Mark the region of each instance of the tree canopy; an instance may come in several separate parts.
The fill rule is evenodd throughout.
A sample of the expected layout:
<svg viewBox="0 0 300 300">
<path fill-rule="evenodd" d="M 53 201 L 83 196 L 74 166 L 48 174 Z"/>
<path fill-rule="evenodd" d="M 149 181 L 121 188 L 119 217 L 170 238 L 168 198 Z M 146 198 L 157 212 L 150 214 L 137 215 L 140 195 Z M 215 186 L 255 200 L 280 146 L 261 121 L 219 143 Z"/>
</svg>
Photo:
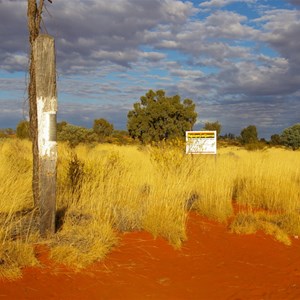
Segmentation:
<svg viewBox="0 0 300 300">
<path fill-rule="evenodd" d="M 30 139 L 30 126 L 29 121 L 23 120 L 19 122 L 16 128 L 16 134 L 18 138 L 23 139 Z"/>
<path fill-rule="evenodd" d="M 273 134 L 272 136 L 271 134 L 270 140 L 270 144 L 274 146 L 280 145 L 282 144 L 280 135 L 278 134 Z"/>
<path fill-rule="evenodd" d="M 217 131 L 217 136 L 219 137 L 220 134 L 222 129 L 222 125 L 218 122 L 220 121 L 215 121 L 217 122 L 206 122 L 204 126 L 204 129 L 210 131 Z"/>
<path fill-rule="evenodd" d="M 64 121 L 62 122 L 57 124 L 57 140 L 60 141 L 64 141 L 68 142 L 71 147 L 74 147 L 81 143 L 89 143 L 96 142 L 98 139 L 97 135 L 94 133 L 93 129 L 87 129 L 83 127 L 72 125 Z"/>
<path fill-rule="evenodd" d="M 284 130 L 281 135 L 280 138 L 282 144 L 295 150 L 299 148 L 300 148 L 300 123 L 299 123 L 285 129 Z"/>
<path fill-rule="evenodd" d="M 102 118 L 100 119 L 95 119 L 94 121 L 93 128 L 94 132 L 98 135 L 99 139 L 99 140 L 103 140 L 106 137 L 111 136 L 114 131 L 114 126 L 106 120 Z"/>
<path fill-rule="evenodd" d="M 252 125 L 247 126 L 249 127 L 244 128 L 241 132 L 241 141 L 243 144 L 247 144 L 256 143 L 258 142 L 258 135 L 256 126 Z"/>
<path fill-rule="evenodd" d="M 155 142 L 177 138 L 185 137 L 185 131 L 192 130 L 197 118 L 197 114 L 195 111 L 195 103 L 190 99 L 184 99 L 182 103 L 179 95 L 168 97 L 163 90 L 157 90 L 155 93 L 153 90 L 149 90 L 145 95 L 140 98 L 140 102 L 134 103 L 133 110 L 129 111 L 128 116 L 127 128 L 130 136 L 135 139 L 137 139 L 144 143 Z"/>
</svg>

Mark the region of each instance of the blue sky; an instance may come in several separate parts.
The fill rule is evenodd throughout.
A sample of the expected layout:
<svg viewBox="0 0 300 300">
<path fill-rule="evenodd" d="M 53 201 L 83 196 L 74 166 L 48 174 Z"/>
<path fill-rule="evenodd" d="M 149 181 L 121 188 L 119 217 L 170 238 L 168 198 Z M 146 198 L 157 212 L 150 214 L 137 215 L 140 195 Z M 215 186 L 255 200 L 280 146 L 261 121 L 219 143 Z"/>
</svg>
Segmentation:
<svg viewBox="0 0 300 300">
<path fill-rule="evenodd" d="M 179 94 L 182 99 L 190 98 L 196 103 L 198 118 L 195 129 L 201 129 L 206 121 L 219 121 L 223 127 L 222 134 L 231 132 L 238 135 L 247 125 L 256 125 L 260 137 L 267 138 L 300 121 L 300 0 L 246 0 L 242 1 L 230 0 L 189 1 L 171 0 L 81 0 L 65 1 L 53 0 L 53 4 L 47 3 L 43 14 L 44 24 L 42 30 L 54 36 L 56 43 L 59 105 L 58 120 L 91 128 L 95 118 L 104 118 L 113 123 L 116 129 L 126 129 L 127 114 L 135 102 L 150 89 L 164 89 L 169 96 Z M 0 106 L 0 128 L 15 127 L 20 120 L 28 116 L 27 90 L 28 62 L 27 0 L 0 0 Z"/>
</svg>

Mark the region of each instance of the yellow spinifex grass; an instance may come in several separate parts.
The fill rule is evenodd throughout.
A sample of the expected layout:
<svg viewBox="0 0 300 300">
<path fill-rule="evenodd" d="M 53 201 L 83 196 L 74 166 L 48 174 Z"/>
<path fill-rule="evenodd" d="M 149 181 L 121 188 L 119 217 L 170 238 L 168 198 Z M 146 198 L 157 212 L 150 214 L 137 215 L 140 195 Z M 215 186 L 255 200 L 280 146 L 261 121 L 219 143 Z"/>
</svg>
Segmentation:
<svg viewBox="0 0 300 300">
<path fill-rule="evenodd" d="M 110 224 L 102 220 L 97 220 L 94 216 L 87 213 L 82 213 L 78 215 L 77 211 L 73 212 L 69 212 L 62 228 L 55 236 L 52 245 L 50 256 L 53 260 L 66 265 L 76 270 L 79 270 L 86 267 L 92 263 L 103 259 L 117 243 L 118 239 L 115 232 Z"/>
<path fill-rule="evenodd" d="M 82 180 L 79 187 L 72 194 L 63 180 L 63 188 L 60 194 L 65 202 L 67 197 L 74 208 L 86 210 L 101 215 L 103 219 L 108 220 L 114 227 L 122 231 L 144 229 L 149 231 L 155 236 L 162 236 L 168 239 L 175 247 L 179 247 L 186 238 L 185 228 L 188 209 L 195 209 L 200 214 L 219 221 L 226 221 L 233 213 L 231 201 L 233 196 L 239 204 L 244 204 L 251 208 L 261 207 L 273 210 L 280 208 L 295 211 L 298 206 L 298 199 L 299 188 L 293 184 L 299 180 L 299 169 L 297 169 L 297 153 L 278 149 L 272 149 L 267 151 L 251 152 L 239 149 L 221 149 L 216 157 L 199 155 L 185 155 L 182 145 L 176 144 L 162 144 L 158 147 L 143 147 L 131 146 L 121 147 L 113 145 L 99 145 L 95 147 L 79 146 L 74 150 L 81 165 Z M 289 168 L 277 169 L 283 159 L 277 156 L 279 152 L 286 157 L 285 165 L 288 161 Z M 274 225 L 265 222 L 265 229 L 278 236 L 278 231 L 269 229 Z M 276 195 L 284 194 L 291 196 L 287 202 L 283 197 L 277 199 Z M 288 183 L 293 185 L 283 191 L 281 187 Z M 269 183 L 274 189 L 266 189 L 263 184 Z M 64 179 L 69 178 L 65 171 Z"/>
<path fill-rule="evenodd" d="M 39 265 L 38 261 L 35 256 L 33 246 L 28 243 L 20 241 L 7 241 L 7 240 L 0 242 L 0 278 L 6 278 L 10 280 L 14 280 L 23 276 L 21 271 L 22 267 L 35 266 Z"/>
<path fill-rule="evenodd" d="M 202 215 L 218 221 L 225 222 L 233 213 L 231 201 L 232 201 L 233 185 L 234 179 L 236 175 L 234 167 L 234 162 L 232 158 L 220 155 L 216 157 L 208 156 L 199 156 L 194 160 L 195 164 L 199 164 L 198 170 L 194 174 L 194 186 L 193 190 L 197 192 L 199 198 L 195 205 L 195 209 Z"/>
<path fill-rule="evenodd" d="M 258 228 L 288 244 L 288 236 L 299 232 L 300 187 L 300 152 L 281 149 L 269 149 L 262 151 L 249 152 L 240 148 L 220 148 L 217 156 L 203 155 L 186 155 L 183 142 L 176 142 L 150 146 L 133 145 L 127 146 L 119 146 L 111 144 L 79 145 L 74 149 L 63 143 L 58 144 L 57 195 L 57 232 L 49 243 L 51 250 L 51 257 L 61 263 L 79 269 L 103 258 L 118 242 L 118 232 L 137 230 L 148 230 L 154 237 L 161 236 L 167 239 L 174 247 L 179 248 L 186 237 L 186 224 L 189 211 L 196 210 L 199 214 L 221 222 L 232 220 L 233 214 L 232 200 L 244 208 L 230 226 L 234 232 L 254 231 Z M 32 202 L 31 181 L 32 156 L 30 142 L 13 139 L 0 142 L 0 226 L 0 241 L 2 248 L 11 246 L 16 241 L 23 247 L 37 241 L 37 221 Z M 254 215 L 258 209 L 265 209 L 271 216 Z M 0 276 L 11 276 L 6 273 L 0 272 Z M 5 266 L 10 262 L 5 260 Z"/>
<path fill-rule="evenodd" d="M 185 193 L 182 185 L 178 185 L 179 181 L 173 182 L 168 178 L 162 176 L 161 172 L 151 161 L 148 147 L 138 149 L 137 147 L 130 146 L 124 147 L 103 145 L 91 148 L 86 152 L 87 148 L 79 147 L 75 149 L 76 156 L 82 167 L 82 180 L 74 193 L 70 196 L 76 204 L 72 206 L 74 209 L 79 208 L 94 214 L 96 213 L 109 222 L 117 229 L 122 231 L 146 229 L 153 233 L 154 237 L 160 235 L 166 237 L 174 246 L 178 247 L 185 238 L 185 221 L 186 217 L 185 204 Z"/>
<path fill-rule="evenodd" d="M 24 209 L 29 209 L 32 205 L 32 194 L 31 190 L 32 182 L 31 168 L 32 164 L 31 149 L 31 143 L 28 141 L 23 141 L 15 139 L 10 139 L 4 142 L 0 142 L 0 212 L 4 213 L 15 212 Z"/>
<path fill-rule="evenodd" d="M 288 245 L 292 244 L 289 235 L 299 235 L 300 231 L 300 151 L 290 151 L 278 148 L 274 148 L 261 151 L 250 152 L 239 149 L 234 150 L 234 156 L 236 156 L 236 176 L 233 197 L 238 204 L 242 205 L 241 212 L 236 215 L 234 220 L 230 226 L 232 231 L 236 233 L 254 233 L 258 230 L 262 230 L 267 234 L 274 236 L 275 239 Z"/>
<path fill-rule="evenodd" d="M 185 205 L 188 210 L 192 208 L 201 214 L 219 221 L 224 221 L 233 213 L 231 204 L 232 194 L 232 183 L 234 180 L 234 172 L 229 171 L 230 163 L 225 157 L 220 157 L 201 155 L 186 155 L 180 145 L 165 146 L 161 149 L 155 149 L 152 154 L 154 162 L 159 169 L 159 173 L 163 176 L 160 181 L 165 183 L 168 178 L 172 184 L 178 188 L 172 189 L 176 192 L 170 195 L 173 199 L 177 197 L 176 194 L 181 194 L 181 200 Z"/>
<path fill-rule="evenodd" d="M 4 277 L 11 280 L 21 277 L 21 268 L 28 266 L 33 266 L 39 264 L 35 256 L 32 244 L 34 233 L 30 223 L 30 216 L 24 217 L 25 211 L 32 208 L 31 175 L 31 167 L 32 163 L 31 154 L 31 143 L 27 141 L 23 141 L 12 139 L 4 142 L 0 142 L 0 233 L 0 277 Z M 18 240 L 17 237 L 22 231 L 22 236 Z"/>
<path fill-rule="evenodd" d="M 259 230 L 263 230 L 266 234 L 271 235 L 277 240 L 287 245 L 291 245 L 290 235 L 298 236 L 300 233 L 300 217 L 299 213 L 294 212 L 277 214 L 264 211 L 252 212 L 241 212 L 237 214 L 234 220 L 230 225 L 231 231 L 235 233 L 246 234 L 251 234 L 255 233 Z"/>
<path fill-rule="evenodd" d="M 257 208 L 261 208 L 273 211 L 278 211 L 291 212 L 300 210 L 300 151 L 289 151 L 281 149 L 269 149 L 262 152 L 251 152 L 245 153 L 241 152 L 240 159 L 237 164 L 236 195 L 237 203 Z"/>
</svg>

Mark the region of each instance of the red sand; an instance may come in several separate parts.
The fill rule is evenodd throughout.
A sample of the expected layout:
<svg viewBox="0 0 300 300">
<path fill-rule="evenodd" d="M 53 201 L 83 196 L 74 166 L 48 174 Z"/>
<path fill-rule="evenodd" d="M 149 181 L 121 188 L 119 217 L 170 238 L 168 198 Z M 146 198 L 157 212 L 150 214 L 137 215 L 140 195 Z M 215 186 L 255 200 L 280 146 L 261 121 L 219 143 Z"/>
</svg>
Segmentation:
<svg viewBox="0 0 300 300">
<path fill-rule="evenodd" d="M 300 299 L 300 239 L 293 239 L 293 246 L 286 246 L 261 233 L 254 235 L 237 235 L 229 233 L 224 225 L 212 222 L 191 214 L 188 224 L 188 240 L 181 250 L 174 250 L 167 242 L 160 238 L 155 240 L 150 234 L 144 232 L 124 234 L 120 244 L 107 258 L 103 263 L 97 263 L 87 270 L 76 274 L 61 267 L 56 266 L 47 261 L 45 253 L 41 253 L 41 258 L 46 265 L 42 268 L 31 268 L 24 270 L 23 279 L 14 282 L 0 281 L 0 299 L 56 299 L 60 300 L 69 299 L 160 299 L 276 299 Z"/>
</svg>

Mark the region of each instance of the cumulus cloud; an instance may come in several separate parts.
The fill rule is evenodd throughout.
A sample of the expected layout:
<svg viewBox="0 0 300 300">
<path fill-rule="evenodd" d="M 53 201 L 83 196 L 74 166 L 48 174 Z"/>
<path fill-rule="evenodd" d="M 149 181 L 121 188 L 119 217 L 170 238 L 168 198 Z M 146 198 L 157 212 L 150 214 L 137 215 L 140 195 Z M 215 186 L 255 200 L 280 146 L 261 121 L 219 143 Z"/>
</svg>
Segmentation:
<svg viewBox="0 0 300 300">
<path fill-rule="evenodd" d="M 170 74 L 173 76 L 179 76 L 186 79 L 186 78 L 190 79 L 197 78 L 202 78 L 204 75 L 204 73 L 200 71 L 195 70 L 179 69 L 174 69 L 170 71 Z"/>
<path fill-rule="evenodd" d="M 77 0 L 70 2 L 66 1 L 58 3 L 53 17 L 54 21 L 49 18 L 49 29 L 53 32 L 57 32 L 57 43 L 60 50 L 60 57 L 61 61 L 66 61 L 68 55 L 73 55 L 72 63 L 74 64 L 83 57 L 86 62 L 96 66 L 98 61 L 108 61 L 111 63 L 129 67 L 131 63 L 144 58 L 148 59 L 155 58 L 150 53 L 147 57 L 138 49 L 144 42 L 144 35 L 146 31 L 151 31 L 159 24 L 179 24 L 186 21 L 187 19 L 195 10 L 191 3 L 171 0 L 148 0 L 144 1 L 114 0 L 108 2 L 99 0 L 87 1 L 81 1 Z M 63 68 L 69 68 L 65 63 Z M 157 53 L 155 59 L 159 59 Z M 63 27 L 63 32 L 59 30 Z M 91 69 L 90 64 L 87 68 Z"/>
<path fill-rule="evenodd" d="M 213 121 L 219 119 L 225 128 L 236 133 L 252 119 L 266 132 L 277 129 L 286 124 L 288 119 L 296 121 L 299 98 L 300 74 L 300 12 L 294 5 L 299 5 L 299 0 L 289 0 L 280 4 L 267 0 L 263 2 L 254 0 L 214 0 L 198 2 L 175 0 L 92 0 L 86 1 L 75 0 L 71 1 L 53 1 L 53 5 L 45 1 L 46 7 L 43 14 L 44 21 L 41 31 L 48 32 L 55 37 L 57 55 L 58 87 L 60 106 L 60 116 L 68 120 L 77 121 L 84 125 L 91 124 L 93 118 L 107 117 L 112 123 L 125 124 L 127 112 L 135 101 L 149 89 L 163 88 L 170 94 L 178 93 L 183 97 L 192 98 L 197 104 L 200 118 Z M 26 71 L 28 67 L 28 36 L 26 18 L 27 3 L 23 0 L 0 1 L 0 72 L 3 78 L 0 82 L 1 91 L 11 91 L 16 102 L 24 96 L 25 76 L 14 81 L 11 76 L 15 72 Z M 250 11 L 228 10 L 234 3 L 238 7 L 247 4 Z M 280 106 L 281 101 L 289 104 L 289 109 Z M 11 103 L 5 98 L 7 110 Z M 17 108 L 11 101 L 12 112 Z M 265 116 L 267 108 L 271 113 Z"/>
<path fill-rule="evenodd" d="M 223 88 L 224 92 L 234 94 L 257 95 L 265 95 L 288 94 L 295 92 L 298 88 L 298 82 L 291 77 L 288 72 L 289 72 L 287 63 L 278 64 L 274 63 L 274 64 L 257 65 L 251 62 L 239 62 L 224 70 L 218 75 L 219 80 L 226 81 L 226 86 Z"/>
<path fill-rule="evenodd" d="M 249 3 L 254 3 L 257 1 L 255 0 L 209 0 L 211 1 L 206 1 L 199 4 L 200 7 L 207 8 L 216 7 L 220 8 L 228 5 L 234 3 L 238 2 Z M 298 0 L 294 0 L 296 1 Z"/>
<path fill-rule="evenodd" d="M 61 105 L 61 108 L 58 113 L 58 121 L 66 120 L 70 123 L 75 125 L 79 124 L 87 128 L 92 128 L 94 119 L 103 118 L 114 124 L 115 129 L 122 129 L 126 128 L 127 116 L 128 111 L 132 108 L 124 105 L 116 104 L 99 104 L 85 105 L 82 103 L 76 103 L 65 103 Z"/>
<path fill-rule="evenodd" d="M 245 57 L 249 51 L 249 48 L 242 47 L 236 42 L 240 40 L 252 40 L 259 34 L 258 30 L 244 24 L 243 24 L 247 19 L 246 17 L 232 12 L 222 11 L 217 11 L 205 18 L 207 19 L 188 22 L 177 31 L 172 31 L 169 26 L 160 27 L 155 31 L 147 32 L 145 37 L 147 41 L 159 49 L 160 48 L 174 50 L 172 49 L 180 50 L 191 55 L 195 58 L 200 55 L 208 55 L 217 59 L 220 60 L 231 57 Z"/>
<path fill-rule="evenodd" d="M 27 119 L 28 115 L 27 110 L 26 103 L 25 103 L 21 101 L 8 99 L 3 99 L 5 100 L 0 100 L 0 104 L 1 108 L 0 113 L 0 128 L 16 128 L 16 124 L 21 120 Z"/>
<path fill-rule="evenodd" d="M 297 68 L 300 68 L 300 59 L 299 55 L 300 49 L 300 42 L 298 36 L 300 36 L 300 10 L 282 10 L 272 10 L 268 12 L 263 16 L 255 21 L 263 23 L 263 29 L 262 33 L 259 37 L 261 41 L 268 43 L 271 47 L 279 52 L 283 57 L 287 58 L 291 63 L 292 67 L 295 63 Z"/>
<path fill-rule="evenodd" d="M 82 1 L 75 0 L 73 1 L 61 1 L 49 4 L 44 12 L 44 24 L 41 30 L 50 32 L 56 39 L 58 62 L 62 67 L 61 72 L 68 72 L 79 69 L 83 71 L 84 66 L 90 70 L 96 67 L 98 62 L 105 61 L 129 67 L 131 62 L 135 62 L 138 59 L 153 59 L 150 53 L 147 57 L 137 50 L 143 42 L 145 32 L 153 29 L 159 24 L 172 24 L 177 25 L 185 22 L 189 16 L 197 11 L 190 2 L 171 0 L 113 0 L 109 1 L 99 0 Z M 0 36 L 2 41 L 0 48 L 2 55 L 16 54 L 26 56 L 28 49 L 27 45 L 26 2 L 21 0 L 1 2 L 0 18 L 1 22 Z M 10 68 L 11 63 L 5 68 Z M 156 55 L 155 60 L 160 56 Z M 22 67 L 26 67 L 23 62 Z"/>
<path fill-rule="evenodd" d="M 254 36 L 258 31 L 242 23 L 248 20 L 247 17 L 233 12 L 223 11 L 217 11 L 211 15 L 207 17 L 207 18 L 204 24 L 206 30 L 210 37 L 221 38 L 233 39 L 248 38 Z"/>
</svg>

